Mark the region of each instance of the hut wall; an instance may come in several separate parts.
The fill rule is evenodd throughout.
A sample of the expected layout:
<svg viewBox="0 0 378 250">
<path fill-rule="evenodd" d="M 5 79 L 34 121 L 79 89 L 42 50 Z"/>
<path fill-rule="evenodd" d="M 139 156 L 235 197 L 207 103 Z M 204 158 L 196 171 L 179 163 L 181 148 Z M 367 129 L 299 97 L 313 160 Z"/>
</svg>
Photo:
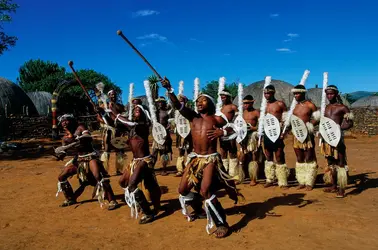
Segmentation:
<svg viewBox="0 0 378 250">
<path fill-rule="evenodd" d="M 365 134 L 372 135 L 378 135 L 378 108 L 353 108 L 352 111 L 354 115 L 354 126 L 351 130 L 352 132 Z"/>
<path fill-rule="evenodd" d="M 1 121 L 0 124 L 2 130 L 0 134 L 0 138 L 5 140 L 14 139 L 19 139 L 26 138 L 24 139 L 33 138 L 51 138 L 52 134 L 52 122 L 51 117 L 47 116 L 33 117 L 11 117 L 5 118 L 0 116 Z M 79 118 L 79 122 L 85 124 L 91 131 L 100 129 L 95 116 L 84 116 Z"/>
</svg>

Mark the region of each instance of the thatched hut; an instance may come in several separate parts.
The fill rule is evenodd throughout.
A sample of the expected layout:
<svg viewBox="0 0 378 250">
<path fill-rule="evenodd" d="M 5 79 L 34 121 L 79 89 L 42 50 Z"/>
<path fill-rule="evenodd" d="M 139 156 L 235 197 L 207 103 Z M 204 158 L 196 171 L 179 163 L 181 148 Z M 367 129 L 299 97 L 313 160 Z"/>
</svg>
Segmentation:
<svg viewBox="0 0 378 250">
<path fill-rule="evenodd" d="M 319 109 L 321 105 L 321 101 L 323 90 L 322 88 L 309 88 L 306 94 L 308 99 L 310 99 Z M 343 103 L 345 105 L 348 107 L 352 106 L 351 105 L 344 96 L 340 95 Z"/>
<path fill-rule="evenodd" d="M 271 84 L 275 87 L 276 91 L 275 96 L 277 100 L 283 100 L 288 107 L 289 108 L 290 107 L 292 99 L 293 99 L 293 95 L 291 92 L 291 90 L 294 86 L 291 84 L 284 81 L 278 80 L 273 80 L 272 78 Z M 252 95 L 255 100 L 254 107 L 259 109 L 261 105 L 262 98 L 263 92 L 263 87 L 265 82 L 266 81 L 262 80 L 261 81 L 255 82 L 244 88 L 243 95 L 243 97 L 247 95 Z M 237 105 L 238 101 L 238 97 L 236 97 L 233 102 L 233 103 Z"/>
<path fill-rule="evenodd" d="M 35 92 L 28 92 L 27 94 L 34 104 L 40 116 L 45 116 L 51 113 L 51 104 L 52 94 L 42 91 L 39 91 Z"/>
<path fill-rule="evenodd" d="M 29 116 L 34 116 L 39 114 L 35 106 L 31 100 L 28 96 L 19 86 L 12 82 L 4 78 L 0 78 L 0 116 L 5 116 L 6 113 L 8 117 L 9 116 L 15 116 L 25 114 L 26 110 Z"/>
<path fill-rule="evenodd" d="M 353 108 L 370 108 L 377 109 L 378 107 L 378 95 L 374 95 L 365 97 L 359 99 L 350 106 Z"/>
</svg>

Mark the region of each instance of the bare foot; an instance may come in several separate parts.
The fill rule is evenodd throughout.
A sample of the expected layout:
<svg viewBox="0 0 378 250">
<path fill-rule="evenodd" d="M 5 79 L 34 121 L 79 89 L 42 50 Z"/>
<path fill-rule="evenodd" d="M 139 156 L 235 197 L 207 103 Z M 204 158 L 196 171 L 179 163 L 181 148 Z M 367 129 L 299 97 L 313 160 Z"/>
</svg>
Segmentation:
<svg viewBox="0 0 378 250">
<path fill-rule="evenodd" d="M 304 190 L 308 191 L 312 191 L 313 189 L 313 187 L 308 185 L 306 185 L 306 189 Z"/>
<path fill-rule="evenodd" d="M 250 186 L 256 186 L 257 184 L 257 182 L 253 180 L 250 181 Z"/>
<path fill-rule="evenodd" d="M 154 216 L 152 215 L 143 215 L 141 219 L 139 220 L 139 224 L 146 224 L 152 222 L 154 220 Z"/>
<path fill-rule="evenodd" d="M 306 187 L 305 185 L 300 185 L 296 188 L 299 190 L 302 189 Z"/>
<path fill-rule="evenodd" d="M 216 238 L 223 238 L 227 236 L 229 232 L 229 227 L 227 226 L 219 226 L 214 233 L 216 236 Z"/>
<path fill-rule="evenodd" d="M 264 186 L 264 188 L 266 188 L 270 187 L 274 185 L 273 183 L 267 182 Z"/>
<path fill-rule="evenodd" d="M 323 189 L 323 192 L 329 193 L 333 193 L 337 192 L 337 188 L 333 186 L 334 187 L 331 187 Z"/>
<path fill-rule="evenodd" d="M 337 192 L 336 198 L 344 198 L 345 196 L 345 191 L 341 189 L 338 189 Z"/>
<path fill-rule="evenodd" d="M 181 172 L 177 172 L 175 176 L 176 177 L 182 177 L 183 173 Z"/>
<path fill-rule="evenodd" d="M 165 170 L 161 172 L 161 176 L 167 176 L 168 174 Z"/>
<path fill-rule="evenodd" d="M 290 188 L 287 186 L 280 186 L 281 189 L 286 190 Z"/>
</svg>

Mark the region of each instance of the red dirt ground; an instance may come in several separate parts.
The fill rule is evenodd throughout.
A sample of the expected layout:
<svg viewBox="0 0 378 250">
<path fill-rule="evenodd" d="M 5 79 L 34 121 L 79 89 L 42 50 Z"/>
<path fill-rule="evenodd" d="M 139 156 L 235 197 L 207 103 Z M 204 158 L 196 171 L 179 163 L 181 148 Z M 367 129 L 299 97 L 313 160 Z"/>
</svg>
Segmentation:
<svg viewBox="0 0 378 250">
<path fill-rule="evenodd" d="M 321 183 L 312 192 L 298 191 L 294 186 L 287 190 L 281 190 L 277 187 L 265 189 L 260 185 L 254 187 L 244 184 L 238 186 L 246 198 L 246 202 L 234 208 L 231 200 L 220 191 L 220 199 L 228 215 L 227 219 L 234 232 L 226 239 L 217 239 L 212 235 L 208 236 L 205 230 L 206 220 L 186 221 L 181 213 L 177 190 L 179 180 L 173 173 L 168 176 L 158 176 L 159 184 L 169 189 L 162 197 L 163 210 L 155 222 L 145 225 L 139 225 L 135 219 L 130 218 L 130 210 L 127 204 L 111 212 L 101 208 L 96 200 L 90 201 L 92 187 L 88 187 L 79 200 L 88 202 L 64 208 L 58 207 L 63 201 L 62 193 L 56 199 L 57 177 L 61 170 L 62 162 L 57 162 L 52 156 L 27 154 L 22 158 L 14 156 L 8 158 L 4 153 L 0 155 L 0 249 L 182 249 L 224 249 L 228 248 L 243 249 L 378 249 L 378 238 L 375 233 L 378 228 L 378 181 L 376 172 L 378 168 L 378 137 L 359 136 L 354 139 L 350 138 L 346 140 L 351 180 L 347 192 L 348 196 L 343 199 L 337 199 L 334 194 L 323 193 Z M 289 167 L 294 167 L 295 157 L 291 146 L 292 138 L 287 138 L 286 143 L 286 154 Z M 118 199 L 122 199 L 123 191 L 118 184 L 118 176 L 112 176 L 111 183 Z M 325 160 L 318 153 L 319 173 L 323 171 Z M 75 189 L 78 185 L 76 176 L 70 180 Z M 114 154 L 111 155 L 111 165 L 114 166 Z M 129 151 L 127 159 L 132 159 Z M 175 165 L 176 157 L 171 164 Z"/>
</svg>

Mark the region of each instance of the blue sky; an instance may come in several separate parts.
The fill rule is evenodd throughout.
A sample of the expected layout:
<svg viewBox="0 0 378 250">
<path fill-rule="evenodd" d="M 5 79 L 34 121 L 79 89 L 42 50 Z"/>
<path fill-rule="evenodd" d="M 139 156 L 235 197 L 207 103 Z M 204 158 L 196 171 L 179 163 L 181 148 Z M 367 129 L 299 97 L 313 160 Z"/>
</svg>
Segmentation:
<svg viewBox="0 0 378 250">
<path fill-rule="evenodd" d="M 67 62 L 73 59 L 76 69 L 91 68 L 107 75 L 123 89 L 123 101 L 127 99 L 130 81 L 136 84 L 135 95 L 144 94 L 143 80 L 152 73 L 144 63 L 116 33 L 119 28 L 162 75 L 168 77 L 177 91 L 179 80 L 185 81 L 185 94 L 192 98 L 194 78 L 199 76 L 202 88 L 209 80 L 216 80 L 223 75 L 229 83 L 237 79 L 246 84 L 261 80 L 267 75 L 294 84 L 298 83 L 305 69 L 312 71 L 305 86 L 312 87 L 316 84 L 322 85 L 323 71 L 329 72 L 329 84 L 337 84 L 343 93 L 360 90 L 378 91 L 378 17 L 377 13 L 378 1 L 298 0 L 235 1 L 193 0 L 188 1 L 178 0 L 139 0 L 135 1 L 119 0 L 54 0 L 15 0 L 20 6 L 11 24 L 5 26 L 7 33 L 19 36 L 17 46 L 0 57 L 0 75 L 15 82 L 19 67 L 29 59 L 40 59 L 54 61 L 68 69 Z"/>
</svg>

